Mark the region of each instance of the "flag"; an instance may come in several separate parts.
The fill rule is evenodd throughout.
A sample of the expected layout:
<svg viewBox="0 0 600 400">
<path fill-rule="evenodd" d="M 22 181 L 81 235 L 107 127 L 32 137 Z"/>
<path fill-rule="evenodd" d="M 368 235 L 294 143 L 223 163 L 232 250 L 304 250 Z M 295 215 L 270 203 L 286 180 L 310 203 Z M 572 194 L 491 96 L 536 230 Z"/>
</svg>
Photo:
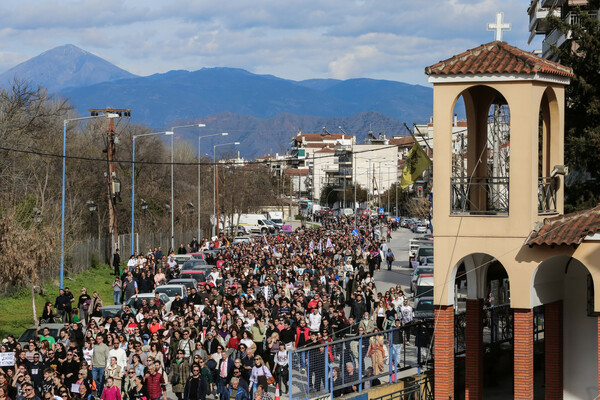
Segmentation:
<svg viewBox="0 0 600 400">
<path fill-rule="evenodd" d="M 327 239 L 326 248 L 333 248 L 333 245 L 330 238 Z"/>
<path fill-rule="evenodd" d="M 322 239 L 319 240 L 318 248 L 319 252 L 322 252 Z"/>
<path fill-rule="evenodd" d="M 402 173 L 401 188 L 404 189 L 415 182 L 423 171 L 429 167 L 432 163 L 428 156 L 423 150 L 419 144 L 415 140 L 415 143 L 411 149 L 405 161 L 405 164 Z"/>
<path fill-rule="evenodd" d="M 312 239 L 309 244 L 309 248 L 311 252 L 314 250 L 314 243 Z"/>
</svg>

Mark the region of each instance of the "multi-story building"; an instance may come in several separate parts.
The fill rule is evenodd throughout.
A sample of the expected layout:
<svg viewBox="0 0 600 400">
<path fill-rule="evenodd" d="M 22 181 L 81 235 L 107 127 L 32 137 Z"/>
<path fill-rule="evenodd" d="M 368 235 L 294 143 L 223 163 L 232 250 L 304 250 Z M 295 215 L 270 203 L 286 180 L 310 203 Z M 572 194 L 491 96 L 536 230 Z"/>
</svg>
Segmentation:
<svg viewBox="0 0 600 400">
<path fill-rule="evenodd" d="M 302 186 L 301 190 L 306 192 L 314 200 L 319 201 L 323 188 L 330 186 L 343 193 L 345 187 L 351 186 L 355 183 L 367 189 L 371 196 L 381 194 L 390 187 L 392 183 L 396 182 L 398 174 L 398 147 L 384 137 L 373 137 L 365 144 L 357 144 L 356 137 L 343 134 L 331 134 L 326 132 L 322 134 L 306 134 L 300 132 L 294 137 L 290 156 L 290 163 L 293 171 L 285 172 L 296 177 L 302 174 L 305 179 L 300 179 Z M 346 199 L 346 205 L 350 207 L 351 199 Z"/>
<path fill-rule="evenodd" d="M 586 11 L 597 18 L 600 18 L 598 9 L 591 8 L 591 3 L 587 0 L 532 0 L 528 9 L 529 19 L 530 42 L 534 39 L 536 35 L 544 35 L 541 52 L 541 56 L 548 59 L 556 60 L 552 53 L 552 45 L 559 47 L 563 45 L 569 37 L 570 32 L 561 32 L 560 30 L 552 28 L 546 19 L 550 14 L 559 17 L 569 24 L 574 25 L 580 23 L 580 16 L 577 10 L 578 8 Z"/>
</svg>

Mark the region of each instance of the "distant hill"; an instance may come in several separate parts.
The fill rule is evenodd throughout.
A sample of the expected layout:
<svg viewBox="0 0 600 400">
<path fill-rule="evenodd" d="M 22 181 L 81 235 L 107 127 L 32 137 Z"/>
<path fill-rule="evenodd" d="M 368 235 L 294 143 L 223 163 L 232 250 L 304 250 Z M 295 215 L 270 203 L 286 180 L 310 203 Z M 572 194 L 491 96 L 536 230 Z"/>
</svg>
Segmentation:
<svg viewBox="0 0 600 400">
<path fill-rule="evenodd" d="M 380 133 L 385 134 L 389 137 L 396 135 L 402 136 L 408 134 L 400 121 L 385 115 L 375 112 L 366 112 L 346 117 L 332 117 L 302 116 L 291 114 L 281 114 L 272 118 L 264 119 L 225 112 L 194 120 L 183 120 L 175 121 L 172 125 L 199 123 L 206 123 L 206 128 L 176 131 L 176 140 L 185 140 L 196 146 L 198 133 L 207 134 L 225 132 L 229 133 L 227 139 L 220 137 L 207 138 L 202 140 L 202 152 L 212 154 L 212 145 L 219 143 L 239 141 L 241 145 L 226 149 L 238 151 L 247 158 L 251 159 L 264 155 L 277 153 L 282 154 L 288 150 L 293 137 L 300 130 L 304 133 L 322 133 L 324 126 L 329 133 L 340 133 L 340 125 L 349 135 L 356 135 L 358 143 L 363 143 L 371 128 L 375 135 Z"/>
<path fill-rule="evenodd" d="M 206 132 L 228 131 L 242 142 L 241 151 L 246 157 L 263 155 L 269 152 L 283 152 L 299 128 L 304 132 L 321 132 L 323 127 L 334 133 L 340 125 L 349 133 L 364 137 L 371 126 L 374 133 L 383 132 L 390 136 L 403 133 L 402 123 L 427 122 L 432 112 L 432 88 L 386 80 L 364 79 L 311 79 L 300 81 L 287 80 L 271 75 L 260 75 L 236 68 L 205 68 L 195 71 L 176 70 L 144 77 L 138 77 L 104 60 L 73 45 L 64 45 L 45 52 L 22 63 L 0 75 L 0 86 L 5 85 L 15 78 L 29 80 L 67 97 L 81 114 L 86 114 L 88 109 L 109 106 L 132 109 L 131 121 L 158 129 L 176 125 L 178 121 L 193 121 L 207 123 Z M 184 132 L 192 137 L 198 133 Z"/>
<path fill-rule="evenodd" d="M 60 91 L 80 110 L 110 104 L 114 107 L 132 108 L 132 121 L 147 124 L 154 127 L 163 126 L 174 120 L 206 116 L 228 111 L 239 115 L 249 115 L 260 118 L 271 118 L 283 113 L 328 117 L 349 116 L 368 111 L 376 111 L 409 123 L 427 121 L 432 112 L 432 88 L 390 81 L 367 79 L 353 79 L 344 81 L 326 80 L 316 80 L 297 82 L 271 76 L 257 75 L 241 69 L 225 68 L 205 68 L 194 72 L 176 71 L 131 79 L 100 83 L 92 86 L 71 88 Z"/>
<path fill-rule="evenodd" d="M 20 80 L 26 80 L 45 87 L 52 91 L 59 91 L 65 88 L 87 86 L 102 82 L 133 78 L 137 76 L 122 69 L 99 57 L 73 45 L 68 44 L 51 49 L 12 68 L 0 75 L 0 86 L 4 87 L 16 78 Z"/>
</svg>

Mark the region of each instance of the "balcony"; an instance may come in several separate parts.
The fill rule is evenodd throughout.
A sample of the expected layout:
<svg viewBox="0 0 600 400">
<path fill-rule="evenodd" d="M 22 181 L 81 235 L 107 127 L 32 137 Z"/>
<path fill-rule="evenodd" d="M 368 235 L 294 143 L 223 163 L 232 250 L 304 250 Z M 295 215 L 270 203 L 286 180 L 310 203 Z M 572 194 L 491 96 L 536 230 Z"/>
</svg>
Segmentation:
<svg viewBox="0 0 600 400">
<path fill-rule="evenodd" d="M 543 41 L 542 46 L 542 58 L 552 59 L 553 54 L 552 53 L 552 44 L 559 48 L 567 39 L 567 35 L 566 35 L 558 29 L 554 29 Z"/>
<path fill-rule="evenodd" d="M 472 178 L 464 177 L 451 177 L 451 214 L 456 215 L 508 215 L 509 209 L 509 177 L 476 177 Z"/>
<path fill-rule="evenodd" d="M 537 34 L 545 34 L 550 30 L 550 26 L 546 19 L 550 13 L 551 14 L 557 17 L 560 17 L 560 9 L 556 9 L 552 10 L 544 8 L 538 8 L 534 10 L 530 10 L 530 14 L 529 31 L 533 33 L 534 32 Z"/>
<path fill-rule="evenodd" d="M 560 180 L 556 177 L 540 177 L 538 181 L 538 215 L 554 214 L 558 213 L 557 208 L 557 191 L 559 186 Z"/>
<path fill-rule="evenodd" d="M 322 167 L 322 171 L 326 172 L 327 173 L 334 173 L 338 171 L 339 167 L 337 163 L 332 163 L 330 164 L 326 164 L 323 166 Z"/>
</svg>

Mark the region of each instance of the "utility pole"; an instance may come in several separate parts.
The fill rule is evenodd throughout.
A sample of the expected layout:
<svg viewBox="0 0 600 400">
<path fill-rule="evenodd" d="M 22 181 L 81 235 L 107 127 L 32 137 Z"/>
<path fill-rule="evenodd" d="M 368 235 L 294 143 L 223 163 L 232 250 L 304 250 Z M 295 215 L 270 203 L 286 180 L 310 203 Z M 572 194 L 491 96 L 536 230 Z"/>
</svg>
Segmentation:
<svg viewBox="0 0 600 400">
<path fill-rule="evenodd" d="M 118 247 L 117 206 L 116 208 L 117 200 L 121 200 L 120 194 L 121 190 L 121 182 L 116 176 L 116 167 L 115 163 L 116 147 L 116 134 L 113 119 L 108 119 L 106 144 L 107 162 L 108 174 L 107 172 L 108 190 L 109 228 L 110 245 L 109 250 L 109 262 Z M 103 113 L 108 114 L 117 114 L 121 117 L 130 117 L 131 112 L 130 109 L 116 109 L 109 107 L 105 109 L 88 109 L 92 117 Z"/>
<path fill-rule="evenodd" d="M 292 217 L 292 204 L 293 188 L 292 177 L 290 174 L 290 189 L 289 194 L 290 192 L 289 201 L 289 219 L 291 225 Z"/>
<path fill-rule="evenodd" d="M 219 174 L 216 162 L 215 164 L 216 182 L 216 211 L 215 215 L 216 219 L 216 233 L 218 236 L 219 230 L 220 211 L 219 208 Z"/>
</svg>

